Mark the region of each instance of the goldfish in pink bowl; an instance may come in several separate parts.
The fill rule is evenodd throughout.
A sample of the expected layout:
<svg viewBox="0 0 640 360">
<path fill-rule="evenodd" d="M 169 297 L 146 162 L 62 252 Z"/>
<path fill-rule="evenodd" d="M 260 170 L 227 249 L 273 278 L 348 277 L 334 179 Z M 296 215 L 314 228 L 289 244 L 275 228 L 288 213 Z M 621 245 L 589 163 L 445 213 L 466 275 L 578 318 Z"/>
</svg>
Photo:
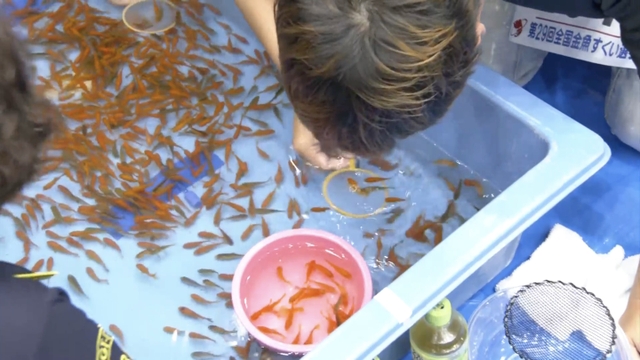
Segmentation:
<svg viewBox="0 0 640 360">
<path fill-rule="evenodd" d="M 233 306 L 239 321 L 256 340 L 267 348 L 280 353 L 306 354 L 339 326 L 346 321 L 371 299 L 373 290 L 370 272 L 365 261 L 355 248 L 338 236 L 320 230 L 297 229 L 276 233 L 266 238 L 255 246 L 243 257 L 234 275 L 232 286 L 232 296 Z"/>
</svg>

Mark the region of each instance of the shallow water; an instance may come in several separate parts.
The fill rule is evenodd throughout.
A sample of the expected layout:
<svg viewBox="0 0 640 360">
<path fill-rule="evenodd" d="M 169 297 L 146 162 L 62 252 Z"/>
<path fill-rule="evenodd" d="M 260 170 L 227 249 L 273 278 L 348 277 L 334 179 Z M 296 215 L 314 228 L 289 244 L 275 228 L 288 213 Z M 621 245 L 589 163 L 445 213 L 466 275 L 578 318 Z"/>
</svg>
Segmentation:
<svg viewBox="0 0 640 360">
<path fill-rule="evenodd" d="M 218 261 L 214 255 L 224 253 L 244 253 L 263 238 L 260 231 L 254 231 L 246 241 L 241 241 L 241 235 L 250 224 L 260 222 L 259 218 L 238 221 L 223 220 L 220 226 L 234 241 L 234 246 L 223 246 L 203 256 L 194 256 L 193 251 L 183 249 L 182 244 L 199 240 L 198 232 L 205 231 L 221 234 L 213 222 L 217 207 L 210 210 L 202 209 L 196 221 L 189 227 L 175 227 L 159 245 L 175 245 L 158 255 L 142 261 L 158 279 L 151 278 L 137 271 L 135 255 L 141 250 L 135 243 L 140 240 L 126 234 L 118 242 L 123 254 L 95 243 L 83 242 L 84 247 L 96 251 L 105 262 L 107 269 L 103 269 L 83 256 L 73 257 L 54 253 L 45 245 L 48 240 L 40 227 L 44 221 L 52 218 L 48 205 L 42 204 L 47 215 L 28 232 L 31 239 L 38 247 L 32 249 L 26 267 L 30 268 L 40 259 L 55 258 L 54 270 L 60 273 L 46 282 L 49 286 L 58 286 L 68 290 L 73 302 L 104 327 L 115 323 L 124 333 L 124 348 L 135 359 L 187 359 L 193 351 L 204 351 L 226 356 L 237 356 L 231 346 L 246 343 L 246 333 L 239 328 L 237 336 L 220 336 L 207 330 L 208 323 L 183 317 L 177 307 L 187 306 L 225 329 L 238 328 L 233 312 L 223 302 L 205 306 L 192 302 L 190 294 L 197 293 L 208 299 L 215 298 L 220 291 L 213 288 L 203 290 L 188 287 L 179 280 L 184 276 L 200 281 L 204 279 L 196 270 L 206 268 L 228 274 L 233 272 L 238 261 Z M 437 219 L 444 213 L 453 194 L 444 179 L 456 185 L 460 179 L 470 178 L 482 181 L 462 164 L 454 167 L 438 165 L 433 161 L 449 157 L 426 137 L 418 149 L 403 143 L 386 158 L 389 162 L 399 164 L 398 168 L 390 172 L 384 172 L 362 160 L 360 166 L 386 178 L 390 196 L 406 200 L 392 204 L 381 213 L 364 219 L 351 219 L 333 211 L 318 213 L 310 212 L 311 207 L 328 207 L 322 193 L 322 184 L 327 174 L 318 170 L 306 169 L 309 180 L 306 186 L 297 187 L 287 162 L 295 156 L 290 146 L 290 123 L 292 114 L 283 95 L 276 100 L 285 124 L 280 123 L 273 112 L 250 112 L 249 116 L 268 123 L 277 132 L 268 138 L 241 137 L 233 143 L 234 154 L 248 164 L 249 172 L 240 182 L 268 182 L 255 189 L 253 197 L 257 205 L 276 187 L 273 181 L 279 164 L 282 168 L 285 182 L 278 188 L 270 208 L 285 211 L 291 198 L 297 199 L 305 219 L 303 227 L 322 229 L 341 236 L 361 252 L 372 271 L 374 292 L 378 292 L 392 281 L 398 271 L 386 256 L 393 246 L 402 263 L 414 263 L 432 248 L 433 234 L 428 231 L 429 243 L 421 243 L 405 238 L 405 232 L 420 214 L 431 220 Z M 458 214 L 442 224 L 444 239 L 458 227 L 463 220 L 471 217 L 498 193 L 484 181 L 484 194 L 481 198 L 473 187 L 464 187 L 456 204 Z M 22 242 L 16 239 L 13 220 L 7 217 L 0 217 L 4 239 L 0 240 L 0 259 L 14 263 L 24 256 Z M 55 188 L 44 191 L 43 186 L 60 174 L 54 172 L 24 188 L 23 195 L 30 197 L 43 194 L 61 203 L 78 207 Z M 255 85 L 262 89 L 278 82 L 271 74 L 254 82 L 258 67 L 244 66 L 240 84 L 248 90 Z M 229 163 L 220 168 L 221 180 L 213 187 L 217 190 L 223 187 L 227 197 L 236 192 L 227 186 L 234 181 L 238 165 L 232 155 Z M 286 212 L 265 215 L 271 233 L 291 228 L 298 218 L 289 219 Z M 213 337 L 216 342 L 190 340 L 185 336 L 173 336 L 162 331 L 165 325 Z M 194 136 L 181 132 L 172 134 L 172 121 L 162 132 L 187 150 L 193 150 Z M 71 225 L 59 225 L 50 229 L 64 236 L 74 230 L 83 230 L 97 225 L 81 222 Z M 227 43 L 226 32 L 207 15 L 203 19 L 219 32 L 211 41 L 216 44 Z M 88 297 L 79 296 L 68 286 L 67 274 L 75 275 Z M 258 44 L 252 35 L 238 30 L 240 34 L 250 40 L 250 45 L 234 44 L 250 55 Z M 223 54 L 214 55 L 219 61 L 234 64 L 245 59 L 244 55 Z M 93 267 L 101 278 L 108 279 L 108 285 L 93 282 L 84 271 L 89 266 Z M 81 189 L 77 184 L 63 177 L 59 182 L 80 197 Z M 191 186 L 189 190 L 198 195 L 205 192 L 206 177 Z M 152 133 L 158 124 L 154 118 L 136 122 Z M 41 60 L 37 63 L 39 76 L 48 77 L 48 63 Z M 381 234 L 382 249 L 378 250 L 376 240 L 362 236 L 366 232 Z M 117 16 L 119 11 L 103 2 L 92 4 Z M 23 207 L 14 204 L 4 207 L 17 216 L 26 211 Z M 339 185 L 330 196 L 342 197 L 351 196 L 346 185 L 342 194 Z M 261 123 L 245 118 L 243 124 L 257 130 Z M 223 207 L 222 217 L 227 218 L 238 213 L 228 207 Z M 151 150 L 153 146 L 129 142 L 141 151 Z M 393 221 L 389 220 L 396 207 L 405 211 Z M 231 282 L 212 279 L 229 292 Z M 271 160 L 260 159 L 256 146 L 268 154 Z M 216 95 L 221 96 L 222 92 L 232 86 L 227 79 Z M 116 138 L 124 131 L 118 130 L 104 132 L 110 137 Z M 250 358 L 271 357 L 256 350 L 252 352 Z M 274 97 L 273 93 L 261 94 L 261 104 Z M 238 205 L 248 207 L 248 198 L 237 200 Z M 169 151 L 157 150 L 163 159 L 169 158 Z M 113 163 L 120 163 L 120 158 L 109 155 Z M 69 127 L 79 127 L 79 123 L 69 121 Z M 224 160 L 224 149 L 215 153 Z M 192 207 L 187 216 L 199 210 Z M 158 171 L 150 165 L 151 175 Z M 248 104 L 253 96 L 242 99 Z M 230 120 L 239 121 L 238 115 Z M 182 193 L 183 202 L 189 203 Z"/>
</svg>

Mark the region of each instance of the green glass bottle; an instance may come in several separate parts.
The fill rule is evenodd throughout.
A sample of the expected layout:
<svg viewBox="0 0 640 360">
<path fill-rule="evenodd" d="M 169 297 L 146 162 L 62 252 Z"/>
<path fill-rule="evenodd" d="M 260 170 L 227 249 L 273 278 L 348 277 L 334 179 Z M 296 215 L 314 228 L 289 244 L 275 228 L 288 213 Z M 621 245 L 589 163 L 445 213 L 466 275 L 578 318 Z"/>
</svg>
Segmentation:
<svg viewBox="0 0 640 360">
<path fill-rule="evenodd" d="M 410 339 L 412 350 L 413 360 L 468 360 L 468 326 L 463 316 L 452 307 L 449 299 L 444 299 L 439 303 L 413 326 L 410 330 Z"/>
</svg>

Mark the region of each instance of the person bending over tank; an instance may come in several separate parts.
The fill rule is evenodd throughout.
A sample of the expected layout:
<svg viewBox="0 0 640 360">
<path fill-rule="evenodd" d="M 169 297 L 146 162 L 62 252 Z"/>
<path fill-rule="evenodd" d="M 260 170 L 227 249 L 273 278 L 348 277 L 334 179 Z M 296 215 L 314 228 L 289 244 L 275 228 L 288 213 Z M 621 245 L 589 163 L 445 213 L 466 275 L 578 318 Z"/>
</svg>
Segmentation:
<svg viewBox="0 0 640 360">
<path fill-rule="evenodd" d="M 464 87 L 478 57 L 480 37 L 484 30 L 479 21 L 481 0 L 286 0 L 235 0 L 238 6 L 273 60 L 279 67 L 283 84 L 295 111 L 293 127 L 293 146 L 309 163 L 324 169 L 342 168 L 348 165 L 347 156 L 375 157 L 390 151 L 399 140 L 426 129 L 442 118 Z"/>
</svg>

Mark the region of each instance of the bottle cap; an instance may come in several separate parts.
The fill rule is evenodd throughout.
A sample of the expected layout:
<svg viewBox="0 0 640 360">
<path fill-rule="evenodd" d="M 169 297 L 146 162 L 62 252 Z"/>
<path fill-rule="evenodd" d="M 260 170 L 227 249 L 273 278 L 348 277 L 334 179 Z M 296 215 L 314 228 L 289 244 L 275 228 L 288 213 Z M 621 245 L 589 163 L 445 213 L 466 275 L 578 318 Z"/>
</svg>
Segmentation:
<svg viewBox="0 0 640 360">
<path fill-rule="evenodd" d="M 451 304 L 449 300 L 445 298 L 435 306 L 432 310 L 427 313 L 426 318 L 427 322 L 436 327 L 440 327 L 445 325 L 450 322 L 452 315 L 452 309 Z"/>
</svg>

